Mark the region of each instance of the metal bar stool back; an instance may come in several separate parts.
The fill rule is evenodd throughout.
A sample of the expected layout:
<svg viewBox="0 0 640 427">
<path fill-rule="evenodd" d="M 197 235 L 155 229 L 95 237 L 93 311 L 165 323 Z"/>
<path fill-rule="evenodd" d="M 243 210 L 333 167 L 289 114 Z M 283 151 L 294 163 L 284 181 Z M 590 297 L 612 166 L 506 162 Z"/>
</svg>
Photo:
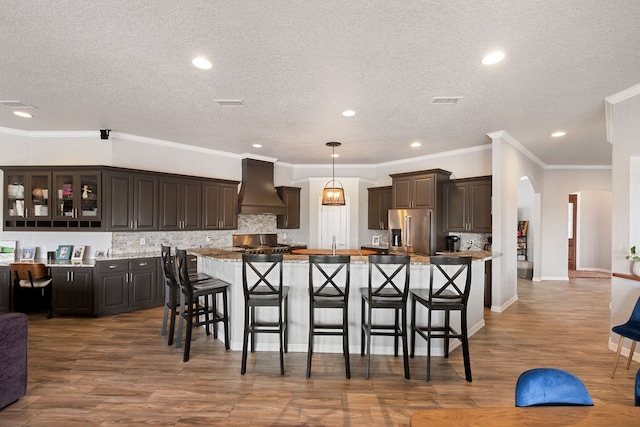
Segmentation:
<svg viewBox="0 0 640 427">
<path fill-rule="evenodd" d="M 311 371 L 311 366 L 315 336 L 342 336 L 346 377 L 350 378 L 349 344 L 348 337 L 348 303 L 350 283 L 350 256 L 344 255 L 333 256 L 327 255 L 309 255 L 309 333 L 306 376 L 310 379 Z M 342 322 L 324 322 L 316 319 L 315 309 L 341 309 Z"/>
</svg>

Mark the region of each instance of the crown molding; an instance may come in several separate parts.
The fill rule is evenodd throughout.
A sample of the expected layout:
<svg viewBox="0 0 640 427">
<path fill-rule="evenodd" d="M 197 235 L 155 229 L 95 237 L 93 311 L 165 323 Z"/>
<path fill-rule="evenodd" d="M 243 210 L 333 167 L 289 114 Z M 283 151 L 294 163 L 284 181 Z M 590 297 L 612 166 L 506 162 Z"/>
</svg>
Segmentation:
<svg viewBox="0 0 640 427">
<path fill-rule="evenodd" d="M 605 106 L 606 133 L 607 141 L 613 145 L 613 106 L 619 103 L 635 96 L 640 95 L 640 83 L 627 89 L 605 98 L 604 102 Z"/>
<path fill-rule="evenodd" d="M 506 131 L 502 129 L 501 131 L 493 132 L 487 134 L 492 140 L 497 139 L 503 140 L 511 145 L 539 166 L 544 169 L 548 166 L 539 158 L 531 152 L 526 148 Z"/>
</svg>

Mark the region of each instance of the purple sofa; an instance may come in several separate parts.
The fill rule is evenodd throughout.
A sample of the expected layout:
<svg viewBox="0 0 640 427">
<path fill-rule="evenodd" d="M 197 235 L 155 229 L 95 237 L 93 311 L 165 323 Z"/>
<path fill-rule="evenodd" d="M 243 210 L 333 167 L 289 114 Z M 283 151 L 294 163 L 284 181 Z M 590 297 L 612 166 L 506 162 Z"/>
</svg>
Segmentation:
<svg viewBox="0 0 640 427">
<path fill-rule="evenodd" d="M 28 318 L 26 314 L 22 313 L 7 313 L 0 315 L 0 409 L 21 398 L 26 394 L 27 382 L 27 352 Z"/>
</svg>

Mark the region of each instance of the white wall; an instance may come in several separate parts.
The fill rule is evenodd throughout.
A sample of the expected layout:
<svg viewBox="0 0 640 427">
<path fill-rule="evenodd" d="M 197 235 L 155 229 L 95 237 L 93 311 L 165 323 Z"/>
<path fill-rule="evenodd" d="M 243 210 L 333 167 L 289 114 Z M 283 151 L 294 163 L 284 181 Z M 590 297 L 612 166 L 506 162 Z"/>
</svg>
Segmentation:
<svg viewBox="0 0 640 427">
<path fill-rule="evenodd" d="M 611 229 L 612 195 L 611 191 L 591 190 L 578 193 L 578 222 L 577 226 L 578 246 L 576 252 L 576 269 L 611 272 Z"/>
<path fill-rule="evenodd" d="M 640 121 L 640 84 L 625 91 L 607 98 L 606 105 L 609 111 L 607 118 L 608 136 L 613 145 L 613 153 L 612 164 L 613 168 L 612 185 L 613 189 L 612 204 L 615 208 L 612 212 L 612 239 L 611 264 L 613 272 L 630 274 L 630 262 L 624 258 L 631 246 L 640 244 L 640 192 L 636 186 L 640 179 Z M 640 282 L 618 277 L 611 277 L 611 315 L 610 326 L 626 322 L 637 299 L 640 295 Z M 617 345 L 618 337 L 611 335 Z M 609 348 L 615 347 L 610 339 Z"/>
<path fill-rule="evenodd" d="M 493 251 L 501 252 L 504 256 L 494 259 L 492 269 L 492 311 L 502 311 L 517 300 L 517 261 L 516 257 L 517 233 L 518 186 L 521 177 L 526 176 L 532 184 L 535 193 L 543 193 L 544 168 L 533 160 L 532 157 L 520 143 L 504 131 L 489 134 L 493 141 L 492 162 L 493 179 L 492 222 Z M 534 279 L 541 267 L 537 250 L 534 259 Z M 534 225 L 540 223 L 536 213 L 538 209 L 534 207 L 534 217 L 530 219 Z M 537 246 L 542 246 L 546 243 L 539 239 L 537 234 L 533 232 Z"/>
<path fill-rule="evenodd" d="M 611 191 L 611 181 L 612 171 L 608 169 L 546 169 L 544 176 L 544 191 L 542 195 L 542 203 L 543 207 L 541 223 L 542 227 L 542 244 L 544 248 L 541 255 L 542 270 L 541 275 L 541 280 L 568 280 L 568 248 L 567 244 L 568 230 L 568 195 L 572 193 L 580 193 L 588 190 Z M 603 244 L 611 240 L 608 236 Z"/>
</svg>

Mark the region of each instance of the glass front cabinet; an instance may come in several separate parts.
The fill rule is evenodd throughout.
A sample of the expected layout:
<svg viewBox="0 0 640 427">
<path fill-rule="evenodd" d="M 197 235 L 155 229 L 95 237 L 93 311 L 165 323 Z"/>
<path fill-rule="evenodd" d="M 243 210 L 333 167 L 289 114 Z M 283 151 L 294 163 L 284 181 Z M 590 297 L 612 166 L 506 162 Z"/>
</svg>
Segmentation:
<svg viewBox="0 0 640 427">
<path fill-rule="evenodd" d="M 51 185 L 51 173 L 47 171 L 39 171 L 35 170 L 25 171 L 16 170 L 16 171 L 5 172 L 6 194 L 5 210 L 4 214 L 7 222 L 14 223 L 19 226 L 24 227 L 28 224 L 35 227 L 39 221 L 48 221 L 51 217 L 50 202 L 49 193 Z"/>
<path fill-rule="evenodd" d="M 101 219 L 101 195 L 99 194 L 101 190 L 101 176 L 99 172 L 84 172 L 73 172 L 75 173 L 57 172 L 53 172 L 53 183 L 55 190 L 54 199 L 53 220 L 67 220 L 71 219 L 80 220 L 91 220 L 96 221 Z"/>
<path fill-rule="evenodd" d="M 98 229 L 102 228 L 101 179 L 101 171 L 91 170 L 86 171 L 56 168 L 51 169 L 21 168 L 3 167 L 5 179 L 4 230 L 31 230 L 38 229 L 44 231 L 48 229 L 85 229 L 89 228 Z"/>
</svg>

